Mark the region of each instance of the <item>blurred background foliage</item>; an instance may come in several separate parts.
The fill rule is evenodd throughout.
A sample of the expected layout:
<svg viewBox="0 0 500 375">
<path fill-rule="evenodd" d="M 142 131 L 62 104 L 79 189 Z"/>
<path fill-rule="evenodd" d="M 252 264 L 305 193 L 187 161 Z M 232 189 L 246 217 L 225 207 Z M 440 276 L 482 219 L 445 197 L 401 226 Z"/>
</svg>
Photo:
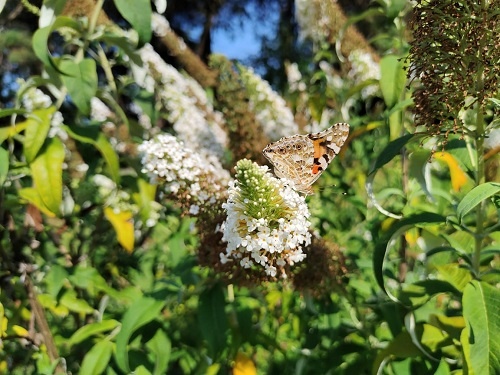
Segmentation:
<svg viewBox="0 0 500 375">
<path fill-rule="evenodd" d="M 124 1 L 0 0 L 0 226 L 0 373 L 11 374 L 326 374 L 500 374 L 499 268 L 500 236 L 499 120 L 500 98 L 498 93 L 500 10 L 499 2 L 445 1 L 437 8 L 434 1 L 218 0 Z M 315 194 L 307 198 L 316 239 L 292 280 L 271 280 L 219 267 L 220 238 L 212 238 L 224 212 L 196 215 L 190 194 L 173 193 L 147 176 L 136 146 L 163 133 L 175 135 L 185 146 L 232 173 L 237 160 L 246 157 L 265 164 L 261 151 L 265 144 L 286 135 L 321 131 L 336 122 L 349 122 L 352 131 L 343 149 L 315 185 Z M 272 13 L 277 23 L 261 31 L 260 53 L 238 63 L 212 54 L 213 33 L 221 29 L 238 43 L 239 24 L 252 21 L 255 28 Z M 445 72 L 453 67 L 470 89 L 462 102 L 449 103 L 446 87 L 454 87 Z M 421 28 L 429 25 L 448 38 L 423 59 L 420 49 L 431 43 Z M 441 86 L 421 100 L 426 81 Z M 430 101 L 444 112 L 425 112 Z"/>
</svg>

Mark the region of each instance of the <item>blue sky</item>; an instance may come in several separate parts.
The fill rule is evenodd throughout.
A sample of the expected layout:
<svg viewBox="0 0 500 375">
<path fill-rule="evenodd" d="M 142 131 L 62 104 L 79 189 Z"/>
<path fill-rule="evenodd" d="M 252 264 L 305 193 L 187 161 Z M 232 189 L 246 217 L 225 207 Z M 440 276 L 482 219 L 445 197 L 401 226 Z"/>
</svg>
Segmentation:
<svg viewBox="0 0 500 375">
<path fill-rule="evenodd" d="M 221 29 L 215 29 L 212 35 L 212 52 L 224 54 L 231 59 L 235 59 L 244 60 L 249 57 L 258 53 L 260 49 L 260 40 L 259 36 L 271 31 L 276 23 L 279 15 L 278 10 L 268 12 L 265 18 L 259 18 L 252 6 L 248 6 L 247 11 L 251 17 L 245 20 L 241 28 L 238 25 L 239 20 L 235 19 L 233 31 L 229 32 Z"/>
</svg>

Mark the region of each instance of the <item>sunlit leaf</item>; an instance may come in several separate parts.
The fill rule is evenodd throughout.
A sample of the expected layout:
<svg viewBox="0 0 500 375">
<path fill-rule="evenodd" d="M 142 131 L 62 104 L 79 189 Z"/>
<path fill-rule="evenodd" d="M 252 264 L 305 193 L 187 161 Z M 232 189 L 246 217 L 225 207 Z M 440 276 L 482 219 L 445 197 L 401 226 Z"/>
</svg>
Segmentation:
<svg viewBox="0 0 500 375">
<path fill-rule="evenodd" d="M 81 342 L 93 336 L 106 332 L 111 331 L 119 325 L 119 322 L 113 319 L 109 320 L 104 320 L 99 322 L 93 323 L 88 324 L 80 328 L 72 335 L 68 341 L 68 345 L 72 346 Z"/>
<path fill-rule="evenodd" d="M 392 55 L 385 55 L 380 62 L 380 72 L 381 76 L 380 81 L 380 86 L 386 106 L 390 108 L 401 99 L 402 93 L 405 87 L 406 79 L 406 72 L 404 69 L 404 63 L 403 58 Z"/>
<path fill-rule="evenodd" d="M 132 212 L 128 211 L 122 212 L 115 212 L 111 207 L 106 207 L 104 211 L 106 217 L 111 223 L 117 235 L 118 242 L 126 249 L 129 253 L 133 251 L 134 245 L 134 229 L 133 216 Z"/>
<path fill-rule="evenodd" d="M 61 297 L 60 304 L 66 307 L 70 310 L 74 312 L 85 314 L 93 314 L 94 310 L 88 303 L 87 301 L 77 297 L 76 293 L 73 291 L 68 291 Z"/>
<path fill-rule="evenodd" d="M 458 205 L 457 210 L 457 214 L 460 221 L 462 220 L 465 215 L 466 215 L 480 203 L 486 199 L 500 192 L 500 183 L 491 182 L 487 182 L 476 187 L 466 194 L 465 196 Z"/>
<path fill-rule="evenodd" d="M 46 208 L 55 214 L 59 214 L 62 198 L 62 170 L 65 153 L 63 143 L 57 138 L 53 138 L 44 150 L 30 165 L 34 186 Z"/>
<path fill-rule="evenodd" d="M 497 288 L 486 283 L 474 280 L 465 287 L 462 301 L 463 307 L 463 315 L 466 321 L 466 328 L 463 332 L 467 332 L 461 338 L 462 345 L 469 347 L 470 351 L 465 358 L 467 364 L 471 367 L 475 374 L 489 374 L 491 375 L 500 373 L 500 339 L 500 315 L 497 310 L 500 305 L 500 290 Z"/>
<path fill-rule="evenodd" d="M 3 148 L 1 146 L 0 148 L 0 188 L 2 187 L 8 175 L 9 165 L 9 152 Z"/>
<path fill-rule="evenodd" d="M 13 325 L 11 328 L 15 335 L 21 337 L 29 337 L 30 335 L 27 329 L 21 326 L 17 325 Z"/>
<path fill-rule="evenodd" d="M 27 162 L 30 163 L 34 160 L 40 150 L 46 139 L 50 128 L 51 118 L 55 111 L 55 107 L 52 106 L 48 108 L 34 110 L 25 122 L 26 126 L 24 136 L 23 149 Z"/>
<path fill-rule="evenodd" d="M 137 31 L 141 44 L 147 43 L 151 38 L 152 33 L 151 26 L 151 20 L 152 12 L 151 5 L 149 0 L 114 0 L 116 7 L 122 16 L 131 24 L 133 29 Z"/>
<path fill-rule="evenodd" d="M 100 341 L 89 350 L 85 355 L 83 359 L 79 373 L 81 375 L 98 375 L 102 373 L 109 367 L 109 363 L 115 344 L 107 340 L 102 340 L 104 341 Z"/>
<path fill-rule="evenodd" d="M 444 280 L 450 283 L 453 287 L 462 292 L 467 284 L 472 280 L 472 275 L 469 270 L 462 267 L 457 263 L 448 263 L 440 266 L 436 266 L 440 279 Z"/>
<path fill-rule="evenodd" d="M 442 152 L 436 152 L 433 157 L 437 160 L 443 161 L 447 164 L 450 171 L 450 176 L 453 190 L 457 192 L 461 190 L 461 189 L 468 180 L 466 173 L 462 170 L 459 164 L 455 158 L 449 153 L 444 151 Z"/>
<path fill-rule="evenodd" d="M 167 373 L 168 365 L 170 360 L 171 350 L 171 342 L 163 330 L 158 330 L 151 340 L 146 343 L 147 348 L 155 355 L 155 367 L 152 375 L 161 375 Z"/>
<path fill-rule="evenodd" d="M 142 297 L 131 305 L 124 315 L 122 321 L 122 326 L 120 331 L 116 337 L 116 345 L 115 358 L 118 366 L 122 371 L 129 373 L 130 371 L 127 346 L 130 338 L 135 331 L 144 325 L 157 318 L 164 305 L 165 301 L 159 301 L 149 297 Z"/>
</svg>

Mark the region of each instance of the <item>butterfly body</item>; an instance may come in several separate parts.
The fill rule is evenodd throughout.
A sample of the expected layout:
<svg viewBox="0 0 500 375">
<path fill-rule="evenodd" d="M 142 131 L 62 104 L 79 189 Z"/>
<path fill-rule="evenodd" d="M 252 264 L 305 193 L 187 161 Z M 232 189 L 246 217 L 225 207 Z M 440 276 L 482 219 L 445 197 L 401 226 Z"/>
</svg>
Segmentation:
<svg viewBox="0 0 500 375">
<path fill-rule="evenodd" d="M 304 135 L 295 135 L 281 138 L 279 141 L 267 145 L 263 152 L 264 156 L 273 164 L 275 173 L 280 178 L 285 178 L 294 182 L 296 190 L 305 194 L 312 194 L 312 190 L 311 186 L 319 177 L 333 159 L 340 151 L 349 134 L 349 125 L 345 123 L 338 123 L 321 132 Z"/>
</svg>

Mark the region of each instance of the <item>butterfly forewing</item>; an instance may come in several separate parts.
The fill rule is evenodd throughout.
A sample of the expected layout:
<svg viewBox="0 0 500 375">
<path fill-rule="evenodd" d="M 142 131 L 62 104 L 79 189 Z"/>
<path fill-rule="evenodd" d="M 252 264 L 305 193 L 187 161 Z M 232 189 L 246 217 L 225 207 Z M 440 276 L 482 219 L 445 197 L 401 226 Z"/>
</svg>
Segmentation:
<svg viewBox="0 0 500 375">
<path fill-rule="evenodd" d="M 337 155 L 348 136 L 349 130 L 349 125 L 345 123 L 339 123 L 319 133 L 315 133 L 307 135 L 296 135 L 282 138 L 278 141 L 270 144 L 263 150 L 263 153 L 269 161 L 273 164 L 276 175 L 281 178 L 286 178 L 294 182 L 296 190 L 308 194 L 312 193 L 311 185 L 315 182 L 333 159 Z"/>
</svg>

